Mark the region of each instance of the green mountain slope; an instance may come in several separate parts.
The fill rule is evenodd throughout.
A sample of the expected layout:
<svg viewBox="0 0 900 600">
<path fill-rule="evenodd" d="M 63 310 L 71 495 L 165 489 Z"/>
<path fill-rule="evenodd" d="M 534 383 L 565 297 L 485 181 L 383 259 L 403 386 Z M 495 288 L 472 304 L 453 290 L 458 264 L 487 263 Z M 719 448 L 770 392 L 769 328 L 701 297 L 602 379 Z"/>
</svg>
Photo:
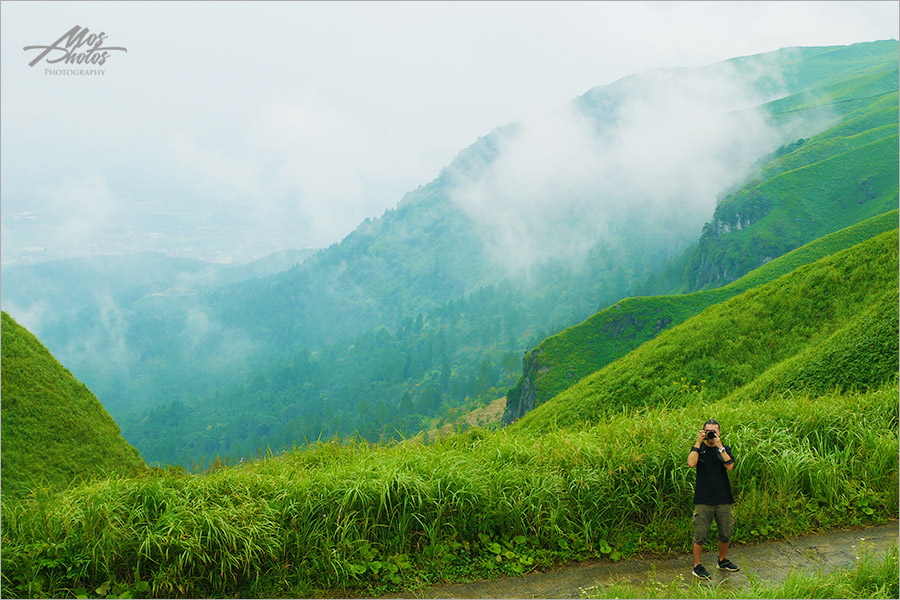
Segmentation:
<svg viewBox="0 0 900 600">
<path fill-rule="evenodd" d="M 807 346 L 803 351 L 769 369 L 750 384 L 730 394 L 730 400 L 757 399 L 775 392 L 793 391 L 823 394 L 836 388 L 864 390 L 875 387 L 897 375 L 898 294 L 896 289 L 887 291 L 860 315 L 819 344 Z"/>
<path fill-rule="evenodd" d="M 699 243 L 666 270 L 665 283 L 658 282 L 656 288 L 683 291 L 721 285 L 730 282 L 769 260 L 816 238 L 896 207 L 898 198 L 898 70 L 895 58 L 843 81 L 822 86 L 770 104 L 769 109 L 775 119 L 793 117 L 799 111 L 829 114 L 838 123 L 809 139 L 801 139 L 779 150 L 754 179 L 719 202 L 712 221 L 705 227 Z"/>
<path fill-rule="evenodd" d="M 597 420 L 624 407 L 646 406 L 654 403 L 712 402 L 751 384 L 763 391 L 773 386 L 767 380 L 780 374 L 779 385 L 826 387 L 840 385 L 872 385 L 895 374 L 898 362 L 896 317 L 898 278 L 898 239 L 896 229 L 825 258 L 713 306 L 672 329 L 666 331 L 620 359 L 584 379 L 520 419 L 517 426 L 537 429 Z M 853 347 L 866 349 L 862 356 L 868 366 L 862 379 L 852 372 L 842 377 L 838 365 L 852 363 Z M 895 315 L 884 326 L 872 327 L 873 315 L 891 313 Z M 842 358 L 833 365 L 822 357 Z M 749 394 L 752 387 L 739 393 Z"/>
<path fill-rule="evenodd" d="M 811 263 L 897 227 L 899 214 L 896 209 L 835 233 L 824 236 L 772 261 L 723 287 L 689 294 L 627 298 L 596 314 L 580 324 L 567 329 L 545 340 L 523 358 L 524 370 L 516 386 L 508 392 L 504 422 L 509 423 L 575 384 L 580 380 L 633 350 L 665 329 L 675 326 L 705 309 L 754 287 L 771 281 L 803 265 Z"/>
<path fill-rule="evenodd" d="M 898 197 L 898 93 L 897 42 L 889 41 L 838 48 L 794 49 L 806 58 L 794 62 L 784 75 L 795 89 L 803 90 L 765 105 L 773 121 L 793 119 L 799 114 L 830 120 L 833 125 L 809 139 L 798 139 L 760 162 L 759 172 L 720 202 L 699 241 L 639 291 L 645 296 L 663 292 L 694 290 L 725 285 L 763 265 L 755 277 L 708 294 L 628 299 L 547 340 L 524 357 L 523 376 L 509 393 L 504 422 L 510 422 L 664 330 L 711 305 L 780 273 L 766 263 L 812 240 L 896 208 Z M 828 240 L 830 246 L 853 243 L 896 226 L 897 216 L 895 211 L 851 233 Z M 787 264 L 797 265 L 824 256 L 827 246 L 823 245 L 793 256 Z M 741 69 L 750 69 L 759 56 L 732 60 Z"/>
<path fill-rule="evenodd" d="M 20 496 L 37 486 L 66 487 L 72 480 L 120 472 L 134 472 L 143 468 L 144 464 L 137 451 L 122 438 L 118 427 L 93 394 L 57 361 L 36 338 L 3 311 L 2 316 L 2 375 L 0 379 L 2 398 L 2 489 L 4 496 Z"/>
</svg>

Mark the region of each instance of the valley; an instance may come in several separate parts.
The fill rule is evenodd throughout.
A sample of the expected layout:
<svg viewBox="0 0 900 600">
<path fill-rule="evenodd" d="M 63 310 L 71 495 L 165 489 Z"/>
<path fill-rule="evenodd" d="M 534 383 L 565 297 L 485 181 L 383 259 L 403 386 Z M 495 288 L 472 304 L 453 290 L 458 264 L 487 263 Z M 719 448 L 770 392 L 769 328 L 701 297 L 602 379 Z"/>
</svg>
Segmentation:
<svg viewBox="0 0 900 600">
<path fill-rule="evenodd" d="M 697 425 L 714 415 L 740 461 L 732 474 L 737 545 L 897 522 L 898 498 L 898 263 L 898 42 L 891 40 L 842 46 L 791 48 L 695 68 L 667 68 L 634 75 L 591 89 L 543 120 L 525 120 L 498 127 L 463 150 L 436 177 L 326 249 L 287 250 L 244 265 L 221 265 L 152 253 L 61 260 L 4 268 L 2 337 L 3 597 L 363 597 L 414 593 L 438 584 L 516 576 L 588 559 L 610 562 L 682 556 L 690 550 L 693 474 L 684 464 Z M 862 593 L 895 593 L 880 580 Z"/>
</svg>

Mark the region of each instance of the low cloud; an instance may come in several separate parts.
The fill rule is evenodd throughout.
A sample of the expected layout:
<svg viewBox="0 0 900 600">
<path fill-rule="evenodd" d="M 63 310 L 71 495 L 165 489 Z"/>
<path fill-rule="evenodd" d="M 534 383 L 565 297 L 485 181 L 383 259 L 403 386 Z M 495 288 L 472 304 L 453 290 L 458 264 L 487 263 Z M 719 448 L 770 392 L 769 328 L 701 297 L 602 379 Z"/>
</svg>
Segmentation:
<svg viewBox="0 0 900 600">
<path fill-rule="evenodd" d="M 209 210 L 240 217 L 250 236 L 278 240 L 278 247 L 317 247 L 330 244 L 350 231 L 366 218 L 380 212 L 420 181 L 411 179 L 401 184 L 396 179 L 396 165 L 403 165 L 412 173 L 422 172 L 422 164 L 413 147 L 405 146 L 398 140 L 388 143 L 387 124 L 376 120 L 364 122 L 348 112 L 311 94 L 263 100 L 231 129 L 228 143 L 187 130 L 169 138 L 170 156 L 190 187 L 197 191 L 195 202 L 208 202 Z"/>
<path fill-rule="evenodd" d="M 656 235 L 660 243 L 679 249 L 696 236 L 712 214 L 721 191 L 746 179 L 758 159 L 787 141 L 798 129 L 772 126 L 764 112 L 755 107 L 777 95 L 780 82 L 770 74 L 764 85 L 754 85 L 765 70 L 744 67 L 740 73 L 731 62 L 702 69 L 660 70 L 629 77 L 604 88 L 597 88 L 562 110 L 523 122 L 502 134 L 499 155 L 483 173 L 473 177 L 456 172 L 459 184 L 450 196 L 478 225 L 488 253 L 511 273 L 525 274 L 530 267 L 551 258 L 577 265 L 597 242 L 628 243 L 634 227 Z"/>
</svg>

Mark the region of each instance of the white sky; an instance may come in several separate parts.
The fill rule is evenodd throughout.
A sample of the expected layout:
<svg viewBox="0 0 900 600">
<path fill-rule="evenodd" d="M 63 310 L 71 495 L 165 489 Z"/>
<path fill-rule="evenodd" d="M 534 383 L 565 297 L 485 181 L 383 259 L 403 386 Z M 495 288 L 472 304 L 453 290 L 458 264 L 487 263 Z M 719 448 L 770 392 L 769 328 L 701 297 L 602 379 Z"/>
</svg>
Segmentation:
<svg viewBox="0 0 900 600">
<path fill-rule="evenodd" d="M 898 2 L 5 2 L 0 3 L 0 206 L 3 261 L 150 248 L 200 258 L 244 260 L 285 247 L 318 247 L 338 241 L 361 221 L 396 205 L 405 193 L 429 182 L 460 150 L 498 126 L 557 107 L 590 89 L 631 73 L 666 66 L 697 66 L 788 46 L 836 45 L 898 37 Z M 37 52 L 22 50 L 27 45 L 49 45 L 76 24 L 107 35 L 106 45 L 127 47 L 127 53 L 113 52 L 100 77 L 45 75 L 46 63 L 28 67 Z"/>
</svg>

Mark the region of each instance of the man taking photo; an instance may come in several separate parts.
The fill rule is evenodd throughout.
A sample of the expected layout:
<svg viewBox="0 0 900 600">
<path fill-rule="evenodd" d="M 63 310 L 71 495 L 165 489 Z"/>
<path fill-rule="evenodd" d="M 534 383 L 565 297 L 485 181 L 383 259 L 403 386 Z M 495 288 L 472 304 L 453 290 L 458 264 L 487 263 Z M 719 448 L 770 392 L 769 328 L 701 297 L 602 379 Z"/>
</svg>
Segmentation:
<svg viewBox="0 0 900 600">
<path fill-rule="evenodd" d="M 721 442 L 719 422 L 711 418 L 705 423 L 688 455 L 687 463 L 690 468 L 696 468 L 696 478 L 693 519 L 694 535 L 693 542 L 694 576 L 706 580 L 710 580 L 710 574 L 701 563 L 702 545 L 707 541 L 712 521 L 716 521 L 718 534 L 718 568 L 727 571 L 738 571 L 739 567 L 726 558 L 733 530 L 732 507 L 734 501 L 727 472 L 734 468 L 734 458 L 730 447 Z"/>
</svg>

